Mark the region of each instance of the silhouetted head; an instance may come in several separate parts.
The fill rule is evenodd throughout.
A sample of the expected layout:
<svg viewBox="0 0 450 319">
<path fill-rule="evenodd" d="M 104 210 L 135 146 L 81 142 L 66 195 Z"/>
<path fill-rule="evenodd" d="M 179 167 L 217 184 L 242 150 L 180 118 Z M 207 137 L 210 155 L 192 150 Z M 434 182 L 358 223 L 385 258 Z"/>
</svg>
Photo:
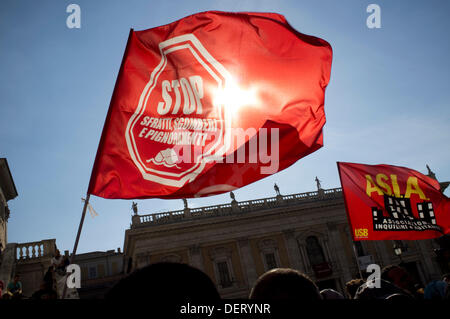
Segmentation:
<svg viewBox="0 0 450 319">
<path fill-rule="evenodd" d="M 156 305 L 160 302 L 170 302 L 175 303 L 191 301 L 195 301 L 200 302 L 205 301 L 212 302 L 219 301 L 220 297 L 216 289 L 214 284 L 206 274 L 199 270 L 186 264 L 162 262 L 149 265 L 143 268 L 137 270 L 121 280 L 105 295 L 106 299 L 117 300 L 145 300 L 146 304 L 151 305 Z"/>
<path fill-rule="evenodd" d="M 347 294 L 350 299 L 354 299 L 356 292 L 360 286 L 365 282 L 363 281 L 365 280 L 357 278 L 359 279 L 353 279 L 347 282 L 346 285 L 346 290 Z"/>
<path fill-rule="evenodd" d="M 310 300 L 321 300 L 322 298 L 319 292 L 318 288 L 310 278 L 304 274 L 296 270 L 287 268 L 276 268 L 267 272 L 260 277 L 258 279 L 250 294 L 250 299 L 291 299 L 307 301 Z"/>
<path fill-rule="evenodd" d="M 390 265 L 383 268 L 381 274 L 381 278 L 392 283 L 401 288 L 407 290 L 411 292 L 415 292 L 415 283 L 411 275 L 402 267 L 394 265 Z"/>
<path fill-rule="evenodd" d="M 441 300 L 445 298 L 447 286 L 448 286 L 447 283 L 441 280 L 435 280 L 431 282 L 425 287 L 424 294 L 424 299 L 426 299 Z"/>
<path fill-rule="evenodd" d="M 450 284 L 450 273 L 447 273 L 442 276 L 442 280 L 448 284 L 449 286 Z"/>
<path fill-rule="evenodd" d="M 394 294 L 401 294 L 410 296 L 410 293 L 403 289 L 390 282 L 380 278 L 380 287 L 378 288 L 373 287 L 373 281 L 366 282 L 359 287 L 355 295 L 354 299 L 366 300 L 381 299 L 385 299 L 390 296 Z"/>
<path fill-rule="evenodd" d="M 397 301 L 409 301 L 414 300 L 414 299 L 407 295 L 398 293 L 395 293 L 390 295 L 385 298 L 386 300 Z"/>
</svg>

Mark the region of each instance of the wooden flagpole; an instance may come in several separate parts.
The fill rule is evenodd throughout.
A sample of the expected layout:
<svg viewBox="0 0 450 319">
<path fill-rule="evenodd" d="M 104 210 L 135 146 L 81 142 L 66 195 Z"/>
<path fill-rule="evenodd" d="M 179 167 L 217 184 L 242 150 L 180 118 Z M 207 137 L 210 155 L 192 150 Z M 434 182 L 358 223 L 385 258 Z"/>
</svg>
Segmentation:
<svg viewBox="0 0 450 319">
<path fill-rule="evenodd" d="M 72 254 L 70 260 L 70 264 L 72 264 L 73 263 L 80 237 L 82 228 L 84 221 L 86 213 L 87 208 L 89 203 L 90 195 L 91 194 L 87 193 L 86 199 L 85 199 L 80 222 L 75 242 Z M 67 289 L 67 281 L 64 285 L 64 291 L 63 289 L 62 299 L 65 299 L 65 297 Z"/>
</svg>

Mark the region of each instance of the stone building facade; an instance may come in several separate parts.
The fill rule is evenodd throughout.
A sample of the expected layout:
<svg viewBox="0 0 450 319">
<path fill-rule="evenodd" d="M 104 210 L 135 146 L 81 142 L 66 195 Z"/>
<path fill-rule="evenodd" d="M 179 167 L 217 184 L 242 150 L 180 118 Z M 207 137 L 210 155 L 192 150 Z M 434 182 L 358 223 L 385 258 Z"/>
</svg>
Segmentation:
<svg viewBox="0 0 450 319">
<path fill-rule="evenodd" d="M 33 293 L 40 289 L 45 274 L 51 265 L 51 261 L 55 254 L 57 248 L 55 239 L 46 239 L 41 241 L 22 243 L 10 243 L 9 246 L 14 250 L 14 266 L 10 278 L 17 274 L 20 276 L 20 280 L 22 283 L 24 297 L 31 297 Z"/>
<path fill-rule="evenodd" d="M 15 255 L 15 246 L 8 243 L 8 221 L 10 217 L 10 211 L 8 206 L 8 202 L 18 196 L 12 175 L 7 162 L 6 158 L 0 158 L 0 281 L 6 284 L 9 281 L 14 269 Z"/>
<path fill-rule="evenodd" d="M 400 263 L 410 271 L 422 285 L 433 279 L 439 278 L 442 273 L 432 249 L 438 248 L 434 240 L 416 241 L 359 241 L 353 245 L 347 220 L 341 188 L 324 190 L 283 196 L 278 191 L 276 197 L 237 202 L 232 195 L 232 203 L 191 209 L 187 207 L 183 210 L 147 215 L 133 215 L 131 227 L 125 233 L 124 254 L 125 272 L 130 272 L 151 263 L 162 261 L 183 262 L 203 270 L 215 283 L 222 297 L 227 298 L 246 298 L 258 277 L 271 268 L 286 267 L 297 269 L 309 275 L 318 285 L 320 289 L 331 288 L 344 292 L 345 282 L 359 276 L 359 268 L 365 269 L 368 264 L 373 263 L 383 266 Z M 398 257 L 394 252 L 394 247 L 402 247 L 402 254 Z"/>
<path fill-rule="evenodd" d="M 92 299 L 103 298 L 104 294 L 123 277 L 123 254 L 120 249 L 116 250 L 100 251 L 78 254 L 74 257 L 74 264 L 80 265 L 81 273 L 81 287 L 78 292 L 80 299 Z M 66 251 L 66 255 L 68 255 L 69 251 Z"/>
<path fill-rule="evenodd" d="M 43 282 L 44 276 L 51 265 L 52 258 L 55 256 L 57 248 L 56 243 L 56 239 L 47 239 L 39 241 L 24 243 L 9 243 L 8 248 L 12 253 L 11 270 L 7 280 L 6 278 L 2 281 L 7 282 L 16 274 L 19 275 L 23 288 L 23 294 L 25 298 L 30 298 L 40 287 Z M 74 263 L 80 266 L 81 274 L 81 288 L 78 289 L 78 294 L 80 299 L 90 299 L 103 298 L 104 294 L 116 283 L 123 277 L 123 254 L 118 248 L 117 252 L 113 250 L 105 251 L 100 251 L 78 254 L 75 256 Z M 65 255 L 68 257 L 69 252 L 65 250 Z"/>
<path fill-rule="evenodd" d="M 7 225 L 10 214 L 10 211 L 8 207 L 8 201 L 13 199 L 18 196 L 18 195 L 6 158 L 0 158 L 0 249 L 5 250 L 7 243 Z"/>
</svg>

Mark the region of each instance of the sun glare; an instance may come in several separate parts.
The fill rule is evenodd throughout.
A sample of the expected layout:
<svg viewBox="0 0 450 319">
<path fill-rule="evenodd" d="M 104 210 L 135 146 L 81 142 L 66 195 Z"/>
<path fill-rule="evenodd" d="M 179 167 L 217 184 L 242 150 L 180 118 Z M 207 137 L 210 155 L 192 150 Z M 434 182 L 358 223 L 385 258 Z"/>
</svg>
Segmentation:
<svg viewBox="0 0 450 319">
<path fill-rule="evenodd" d="M 233 79 L 228 79 L 226 82 L 225 87 L 216 91 L 214 95 L 214 104 L 219 105 L 224 105 L 230 113 L 234 116 L 238 114 L 240 109 L 246 106 L 251 106 L 256 105 L 258 101 L 257 92 L 256 88 L 247 88 L 245 89 L 239 86 L 237 82 Z"/>
</svg>

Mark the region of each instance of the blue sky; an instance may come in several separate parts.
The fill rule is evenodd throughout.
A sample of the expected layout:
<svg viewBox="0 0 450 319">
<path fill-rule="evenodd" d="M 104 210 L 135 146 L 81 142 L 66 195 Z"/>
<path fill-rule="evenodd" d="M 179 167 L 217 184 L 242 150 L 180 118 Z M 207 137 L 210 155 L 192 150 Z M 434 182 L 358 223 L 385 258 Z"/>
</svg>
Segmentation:
<svg viewBox="0 0 450 319">
<path fill-rule="evenodd" d="M 440 180 L 450 180 L 449 148 L 450 126 L 450 58 L 449 18 L 450 1 L 338 1 L 332 0 L 294 1 L 153 1 L 44 1 L 2 0 L 0 4 L 0 156 L 7 159 L 20 196 L 10 202 L 9 242 L 24 242 L 55 238 L 60 250 L 72 250 L 82 208 L 81 197 L 85 196 L 101 132 L 130 28 L 141 30 L 168 23 L 194 13 L 209 10 L 238 11 L 269 11 L 284 14 L 291 25 L 301 32 L 323 38 L 332 45 L 334 54 L 331 78 L 326 95 L 325 106 L 327 122 L 324 128 L 324 147 L 285 170 L 234 192 L 238 201 L 274 196 L 273 183 L 278 183 L 282 194 L 298 193 L 315 190 L 315 175 L 319 177 L 324 188 L 340 187 L 335 161 L 345 161 L 372 164 L 384 163 L 409 167 L 425 173 L 428 163 Z M 90 200 L 99 215 L 93 219 L 87 215 L 80 242 L 78 252 L 123 248 L 124 233 L 131 221 L 131 200 L 110 200 L 94 197 Z M 138 200 L 140 215 L 183 208 L 182 200 Z M 366 27 L 367 7 L 371 2 L 381 6 L 381 29 L 370 29 Z M 68 29 L 66 8 L 71 2 L 81 6 L 81 29 Z M 230 202 L 229 194 L 189 200 L 189 206 L 194 207 Z"/>
</svg>

